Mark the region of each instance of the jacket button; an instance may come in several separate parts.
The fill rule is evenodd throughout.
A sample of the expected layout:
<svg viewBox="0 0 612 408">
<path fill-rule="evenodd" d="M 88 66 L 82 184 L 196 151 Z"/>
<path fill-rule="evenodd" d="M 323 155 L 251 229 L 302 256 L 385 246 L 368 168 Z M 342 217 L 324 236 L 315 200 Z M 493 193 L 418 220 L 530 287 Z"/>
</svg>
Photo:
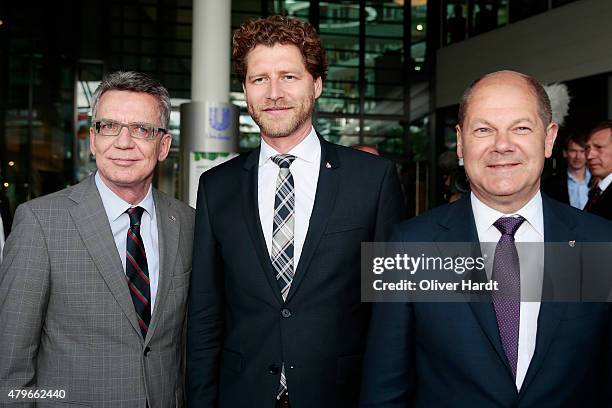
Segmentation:
<svg viewBox="0 0 612 408">
<path fill-rule="evenodd" d="M 291 315 L 292 315 L 290 310 L 286 308 L 283 308 L 281 311 L 281 313 L 282 317 L 287 318 L 291 317 Z"/>
<path fill-rule="evenodd" d="M 270 374 L 276 375 L 280 372 L 280 368 L 279 366 L 275 364 L 271 364 L 268 368 L 269 375 Z"/>
<path fill-rule="evenodd" d="M 151 350 L 149 346 L 147 346 L 146 348 L 145 346 L 144 352 L 145 353 L 143 353 L 146 358 Z"/>
</svg>

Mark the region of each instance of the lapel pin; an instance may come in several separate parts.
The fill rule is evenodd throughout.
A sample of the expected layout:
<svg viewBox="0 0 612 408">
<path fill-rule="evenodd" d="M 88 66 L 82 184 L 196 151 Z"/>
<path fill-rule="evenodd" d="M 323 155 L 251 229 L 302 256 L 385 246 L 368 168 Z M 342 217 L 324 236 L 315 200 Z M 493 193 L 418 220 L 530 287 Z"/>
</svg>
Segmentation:
<svg viewBox="0 0 612 408">
<path fill-rule="evenodd" d="M 326 162 L 326 168 L 328 168 L 328 169 L 332 167 L 330 163 L 328 162 Z"/>
<path fill-rule="evenodd" d="M 576 241 L 574 240 L 572 240 L 568 242 L 569 246 L 573 248 L 574 246 L 575 248 L 575 245 Z"/>
<path fill-rule="evenodd" d="M 170 214 L 169 219 L 172 221 L 176 221 L 176 220 L 175 216 L 171 215 Z"/>
</svg>

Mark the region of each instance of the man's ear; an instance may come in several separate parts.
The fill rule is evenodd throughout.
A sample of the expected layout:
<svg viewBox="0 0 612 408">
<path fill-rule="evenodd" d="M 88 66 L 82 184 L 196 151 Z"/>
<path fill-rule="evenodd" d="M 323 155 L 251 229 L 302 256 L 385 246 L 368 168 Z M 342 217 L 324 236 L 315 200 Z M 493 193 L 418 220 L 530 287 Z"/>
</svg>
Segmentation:
<svg viewBox="0 0 612 408">
<path fill-rule="evenodd" d="M 160 147 L 158 155 L 158 161 L 164 161 L 167 157 L 169 153 L 170 147 L 172 142 L 172 138 L 171 134 L 167 133 L 162 136 L 162 137 L 160 141 Z"/>
<path fill-rule="evenodd" d="M 316 99 L 321 96 L 322 90 L 322 79 L 323 78 L 319 77 L 314 81 L 315 99 Z"/>
<path fill-rule="evenodd" d="M 546 130 L 545 143 L 545 157 L 547 158 L 551 157 L 553 150 L 554 144 L 557 134 L 559 127 L 557 123 L 551 122 L 548 126 Z"/>
<path fill-rule="evenodd" d="M 95 142 L 95 132 L 92 125 L 89 130 L 90 139 L 89 140 L 90 150 L 91 154 L 95 157 L 96 153 Z"/>
<path fill-rule="evenodd" d="M 463 158 L 462 134 L 462 131 L 460 125 L 456 125 L 455 129 L 456 131 L 456 138 L 457 148 L 456 146 L 457 154 L 458 158 Z"/>
</svg>

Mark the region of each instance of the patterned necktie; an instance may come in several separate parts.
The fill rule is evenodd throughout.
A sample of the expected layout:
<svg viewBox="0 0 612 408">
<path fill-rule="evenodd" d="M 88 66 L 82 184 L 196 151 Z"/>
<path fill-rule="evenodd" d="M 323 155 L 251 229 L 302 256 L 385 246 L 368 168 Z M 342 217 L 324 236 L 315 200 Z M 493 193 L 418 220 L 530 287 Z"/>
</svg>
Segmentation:
<svg viewBox="0 0 612 408">
<path fill-rule="evenodd" d="M 589 197 L 587 204 L 585 206 L 584 210 L 590 212 L 594 208 L 602 194 L 602 190 L 598 185 L 594 187 L 589 190 L 588 198 Z"/>
<path fill-rule="evenodd" d="M 492 279 L 498 282 L 498 290 L 492 292 L 492 299 L 498 323 L 499 331 L 503 347 L 514 378 L 516 378 L 518 355 L 518 348 L 520 317 L 520 267 L 518 253 L 516 248 L 514 235 L 520 226 L 526 219 L 519 217 L 501 217 L 493 225 L 502 233 L 495 250 Z"/>
<path fill-rule="evenodd" d="M 271 260 L 276 274 L 276 278 L 278 282 L 283 300 L 285 300 L 290 289 L 294 274 L 294 235 L 295 213 L 295 199 L 294 182 L 289 167 L 296 158 L 295 156 L 285 154 L 272 157 L 273 162 L 279 166 L 279 172 L 276 184 L 272 240 Z M 285 371 L 283 362 L 281 370 L 280 384 L 277 393 L 277 399 L 280 399 L 288 393 Z"/>
<path fill-rule="evenodd" d="M 126 211 L 130 218 L 130 226 L 127 233 L 126 264 L 126 275 L 130 292 L 138 318 L 138 322 L 144 339 L 147 333 L 151 317 L 150 290 L 150 285 L 146 254 L 142 238 L 140 232 L 141 218 L 144 211 L 143 207 L 132 207 Z"/>
</svg>

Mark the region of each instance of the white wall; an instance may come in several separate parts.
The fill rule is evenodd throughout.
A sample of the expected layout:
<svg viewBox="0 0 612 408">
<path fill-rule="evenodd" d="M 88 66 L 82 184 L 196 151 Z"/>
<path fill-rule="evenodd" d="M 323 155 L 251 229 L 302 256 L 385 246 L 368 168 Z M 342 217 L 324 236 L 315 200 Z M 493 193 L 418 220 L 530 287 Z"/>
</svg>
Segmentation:
<svg viewBox="0 0 612 408">
<path fill-rule="evenodd" d="M 435 98 L 436 108 L 457 104 L 464 89 L 475 79 L 482 74 L 502 69 L 516 70 L 533 76 L 544 83 L 563 81 L 612 71 L 612 0 L 580 0 L 478 36 L 456 44 L 441 48 L 437 53 L 437 65 Z"/>
</svg>

